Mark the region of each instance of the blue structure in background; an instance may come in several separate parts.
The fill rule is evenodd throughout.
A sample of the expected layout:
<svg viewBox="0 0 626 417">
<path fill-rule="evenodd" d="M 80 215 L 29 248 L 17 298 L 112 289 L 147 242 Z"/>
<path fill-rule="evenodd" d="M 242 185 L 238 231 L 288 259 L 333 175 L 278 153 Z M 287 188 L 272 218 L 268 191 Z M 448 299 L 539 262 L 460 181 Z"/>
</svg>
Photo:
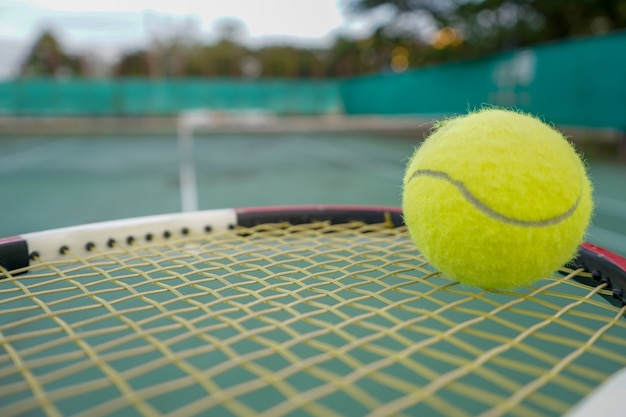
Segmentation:
<svg viewBox="0 0 626 417">
<path fill-rule="evenodd" d="M 306 115 L 344 112 L 349 115 L 406 115 L 437 116 L 462 113 L 489 104 L 517 108 L 539 115 L 558 125 L 609 128 L 626 132 L 626 31 L 602 36 L 576 39 L 512 51 L 483 59 L 422 68 L 399 74 L 385 73 L 344 80 L 317 80 L 161 79 L 157 80 L 141 79 L 89 80 L 22 79 L 0 83 L 0 116 L 136 116 L 173 115 L 187 109 L 204 108 L 220 110 L 260 109 L 278 114 L 297 114 Z"/>
<path fill-rule="evenodd" d="M 25 79 L 0 83 L 0 116 L 159 116 L 174 115 L 184 110 L 202 108 L 225 110 L 261 109 L 279 114 L 315 114 L 339 112 L 342 106 L 338 91 L 338 80 L 250 80 L 228 79 L 183 79 L 179 80 L 163 79 L 154 80 L 137 78 L 133 79 L 91 80 L 71 79 L 65 80 L 43 79 Z"/>
<path fill-rule="evenodd" d="M 426 115 L 442 115 L 463 113 L 486 104 L 513 107 L 542 116 L 556 124 L 561 125 L 607 128 L 626 131 L 626 32 L 617 32 L 609 35 L 571 40 L 518 50 L 479 60 L 454 63 L 419 69 L 400 74 L 380 74 L 347 80 L 339 87 L 347 114 Z"/>
</svg>

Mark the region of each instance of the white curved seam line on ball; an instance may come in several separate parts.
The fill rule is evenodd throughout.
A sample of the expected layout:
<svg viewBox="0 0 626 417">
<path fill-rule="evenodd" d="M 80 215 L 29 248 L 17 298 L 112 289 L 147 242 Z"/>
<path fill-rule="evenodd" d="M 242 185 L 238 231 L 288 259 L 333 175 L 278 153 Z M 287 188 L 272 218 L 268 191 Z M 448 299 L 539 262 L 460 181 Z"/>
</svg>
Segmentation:
<svg viewBox="0 0 626 417">
<path fill-rule="evenodd" d="M 441 171 L 426 169 L 418 169 L 412 175 L 409 182 L 420 176 L 425 176 L 443 180 L 455 186 L 460 191 L 467 201 L 471 203 L 474 207 L 484 214 L 493 219 L 508 224 L 525 227 L 543 227 L 557 224 L 572 216 L 578 208 L 581 198 L 582 192 L 578 194 L 576 201 L 566 212 L 556 216 L 542 220 L 523 220 L 509 217 L 498 212 L 493 209 L 473 195 L 462 181 L 453 178 L 445 172 Z"/>
</svg>

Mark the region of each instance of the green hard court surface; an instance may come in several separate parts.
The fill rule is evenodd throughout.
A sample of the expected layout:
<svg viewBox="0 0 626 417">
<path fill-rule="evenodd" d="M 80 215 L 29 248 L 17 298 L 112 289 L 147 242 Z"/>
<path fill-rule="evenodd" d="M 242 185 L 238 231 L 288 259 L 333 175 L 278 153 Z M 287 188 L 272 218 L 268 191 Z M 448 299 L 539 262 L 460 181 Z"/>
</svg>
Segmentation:
<svg viewBox="0 0 626 417">
<path fill-rule="evenodd" d="M 29 137 L 0 139 L 0 192 L 1 204 L 0 237 L 92 222 L 180 211 L 180 197 L 178 179 L 178 150 L 176 137 L 119 137 Z M 308 204 L 342 204 L 399 205 L 404 166 L 418 141 L 406 138 L 356 134 L 321 134 L 243 135 L 224 134 L 196 137 L 194 155 L 197 171 L 199 209 L 254 206 Z M 626 256 L 626 166 L 609 157 L 587 160 L 595 187 L 596 212 L 587 240 Z"/>
</svg>

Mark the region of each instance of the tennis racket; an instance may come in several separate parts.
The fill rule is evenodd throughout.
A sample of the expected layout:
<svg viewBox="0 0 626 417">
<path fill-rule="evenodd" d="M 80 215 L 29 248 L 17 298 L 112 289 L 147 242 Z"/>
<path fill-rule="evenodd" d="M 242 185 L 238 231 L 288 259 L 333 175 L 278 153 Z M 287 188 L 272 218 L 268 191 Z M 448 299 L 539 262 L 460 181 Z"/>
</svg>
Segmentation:
<svg viewBox="0 0 626 417">
<path fill-rule="evenodd" d="M 564 415 L 626 365 L 626 325 L 624 299 L 626 259 L 585 242 L 577 259 L 552 276 L 513 291 L 490 291 L 467 287 L 446 278 L 427 263 L 410 240 L 398 208 L 317 206 L 203 211 L 119 221 L 35 233 L 0 240 L 0 416 L 133 416 L 137 415 L 214 416 L 393 416 L 444 415 L 523 416 Z"/>
</svg>

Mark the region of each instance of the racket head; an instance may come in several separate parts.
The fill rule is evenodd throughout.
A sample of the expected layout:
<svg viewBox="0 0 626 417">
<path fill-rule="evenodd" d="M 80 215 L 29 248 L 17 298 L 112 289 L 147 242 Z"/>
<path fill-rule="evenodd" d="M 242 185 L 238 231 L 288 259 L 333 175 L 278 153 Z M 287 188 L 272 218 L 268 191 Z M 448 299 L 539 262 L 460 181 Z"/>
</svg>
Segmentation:
<svg viewBox="0 0 626 417">
<path fill-rule="evenodd" d="M 218 414 L 317 415 L 413 415 L 417 412 L 444 415 L 561 414 L 626 363 L 623 313 L 624 259 L 590 244 L 582 244 L 579 257 L 558 274 L 514 291 L 487 291 L 463 286 L 442 276 L 424 260 L 408 238 L 400 210 L 392 207 L 303 206 L 222 210 L 160 216 L 28 234 L 0 241 L 0 333 L 4 339 L 0 356 L 0 380 L 8 393 L 2 409 L 10 416 L 23 413 L 111 415 L 174 413 L 178 415 Z"/>
</svg>

